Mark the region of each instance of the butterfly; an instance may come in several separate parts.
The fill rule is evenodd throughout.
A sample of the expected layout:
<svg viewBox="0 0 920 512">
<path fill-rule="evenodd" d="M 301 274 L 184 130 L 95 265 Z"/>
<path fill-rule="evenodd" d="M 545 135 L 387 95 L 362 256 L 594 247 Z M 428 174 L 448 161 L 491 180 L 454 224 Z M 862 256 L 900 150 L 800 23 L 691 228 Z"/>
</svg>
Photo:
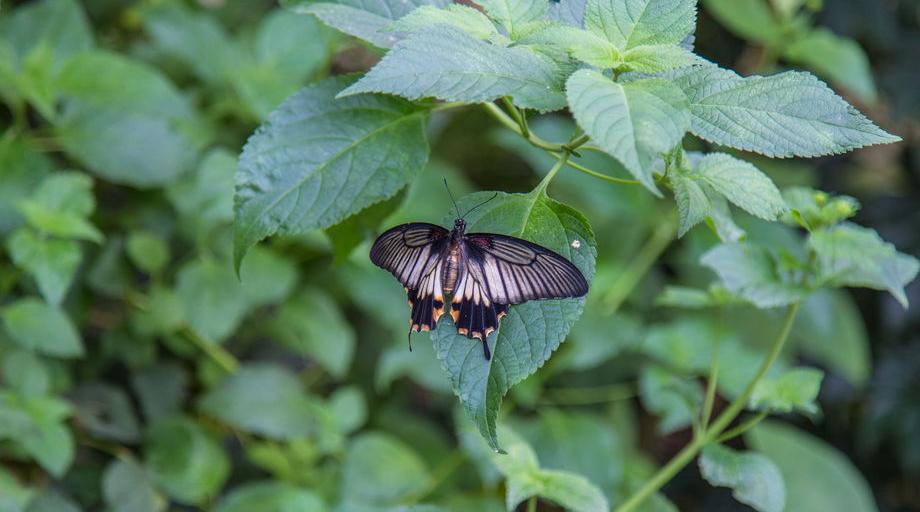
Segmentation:
<svg viewBox="0 0 920 512">
<path fill-rule="evenodd" d="M 410 308 L 410 351 L 412 332 L 429 331 L 435 327 L 439 318 L 449 310 L 459 334 L 482 341 L 485 360 L 492 359 L 486 338 L 498 328 L 500 320 L 508 313 L 508 306 L 538 299 L 558 299 L 584 296 L 588 290 L 588 283 L 577 267 L 556 252 L 529 241 L 505 235 L 488 233 L 467 233 L 464 217 L 488 200 L 460 215 L 458 209 L 452 230 L 448 230 L 438 225 L 418 222 L 399 225 L 387 230 L 376 239 L 370 251 L 370 259 L 376 265 L 392 273 L 405 288 Z"/>
</svg>

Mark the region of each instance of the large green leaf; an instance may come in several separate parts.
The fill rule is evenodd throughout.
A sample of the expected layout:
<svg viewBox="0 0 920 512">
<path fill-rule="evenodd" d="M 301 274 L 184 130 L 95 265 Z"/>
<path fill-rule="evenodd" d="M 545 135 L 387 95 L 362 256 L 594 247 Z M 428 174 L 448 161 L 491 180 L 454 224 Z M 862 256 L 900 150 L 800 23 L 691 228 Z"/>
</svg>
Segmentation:
<svg viewBox="0 0 920 512">
<path fill-rule="evenodd" d="M 71 320 L 64 311 L 34 298 L 24 298 L 5 306 L 0 312 L 4 325 L 11 338 L 17 343 L 24 347 L 32 349 L 48 355 L 66 358 L 78 357 L 84 354 L 83 344 L 79 333 Z"/>
<path fill-rule="evenodd" d="M 478 39 L 487 40 L 494 39 L 499 35 L 495 26 L 489 18 L 479 10 L 462 4 L 451 4 L 444 9 L 440 9 L 434 6 L 428 5 L 421 6 L 390 25 L 386 30 L 396 32 L 415 32 L 436 24 L 452 25 Z"/>
<path fill-rule="evenodd" d="M 784 200 L 770 178 L 750 163 L 722 153 L 705 154 L 697 163 L 691 177 L 706 184 L 736 206 L 757 217 L 768 220 L 774 220 L 787 209 Z"/>
<path fill-rule="evenodd" d="M 488 102 L 504 96 L 511 96 L 517 106 L 545 111 L 560 109 L 566 104 L 562 90 L 564 74 L 551 59 L 523 46 L 505 47 L 482 41 L 455 27 L 439 25 L 415 33 L 398 43 L 360 80 L 340 93 L 339 97 L 371 92 L 388 93 L 411 99 L 433 97 L 447 101 Z"/>
<path fill-rule="evenodd" d="M 369 42 L 381 48 L 390 48 L 400 39 L 398 35 L 385 30 L 393 21 L 401 18 L 420 6 L 429 5 L 437 7 L 445 7 L 451 3 L 447 0 L 345 0 L 337 2 L 318 2 L 311 0 L 282 0 L 281 5 L 295 12 L 313 14 L 326 24 L 343 32 Z"/>
<path fill-rule="evenodd" d="M 486 360 L 482 355 L 481 342 L 458 334 L 449 316 L 445 314 L 431 336 L 439 359 L 449 375 L 454 391 L 481 432 L 493 449 L 500 450 L 496 429 L 496 418 L 502 397 L 511 387 L 541 367 L 563 340 L 583 309 L 584 298 L 574 299 L 532 301 L 511 307 L 499 328 L 488 340 L 492 350 L 492 359 Z M 469 232 L 491 232 L 516 236 L 538 243 L 559 253 L 574 263 L 589 281 L 594 273 L 596 246 L 593 233 L 585 218 L 575 210 L 548 198 L 541 187 L 528 194 L 502 194 L 467 217 Z M 489 197 L 485 194 L 473 194 L 460 200 L 461 211 Z"/>
<path fill-rule="evenodd" d="M 779 468 L 786 486 L 786 503 L 785 512 L 811 512 L 819 510 L 845 510 L 849 512 L 877 512 L 877 508 L 868 484 L 852 463 L 843 454 L 819 439 L 788 425 L 771 421 L 765 421 L 750 431 L 745 437 L 748 444 L 765 455 Z"/>
<path fill-rule="evenodd" d="M 868 145 L 897 142 L 900 138 L 886 133 L 838 96 L 822 82 L 810 74 L 799 72 L 787 72 L 767 77 L 755 76 L 743 78 L 730 71 L 708 64 L 672 72 L 673 83 L 679 86 L 689 98 L 692 121 L 691 131 L 702 138 L 718 144 L 775 157 L 799 156 L 810 157 L 841 153 Z"/>
<path fill-rule="evenodd" d="M 569 107 L 578 123 L 602 149 L 619 160 L 627 169 L 653 193 L 660 195 L 653 179 L 653 165 L 656 159 L 679 143 L 690 126 L 690 115 L 687 109 L 687 99 L 677 87 L 667 81 L 656 78 L 638 80 L 622 84 L 612 81 L 597 71 L 584 69 L 573 74 L 568 80 L 566 85 Z"/>
<path fill-rule="evenodd" d="M 47 302 L 53 305 L 58 305 L 68 290 L 82 258 L 79 243 L 72 240 L 53 239 L 41 236 L 30 229 L 20 229 L 12 234 L 6 243 L 11 258 L 16 265 L 31 274 L 36 281 L 40 292 Z"/>
<path fill-rule="evenodd" d="M 202 504 L 217 494 L 229 474 L 230 462 L 222 446 L 196 423 L 188 418 L 177 417 L 156 423 L 148 433 L 145 451 L 145 464 L 153 481 L 170 497 L 184 504 Z"/>
<path fill-rule="evenodd" d="M 340 495 L 345 503 L 376 505 L 395 505 L 424 486 L 430 476 L 423 460 L 408 446 L 387 434 L 370 432 L 359 436 L 350 443 L 343 465 Z"/>
<path fill-rule="evenodd" d="M 313 492 L 287 483 L 272 481 L 260 483 L 250 483 L 234 489 L 225 497 L 221 499 L 216 508 L 215 512 L 248 512 L 256 510 L 263 512 L 326 512 L 327 508 L 320 497 Z"/>
<path fill-rule="evenodd" d="M 732 488 L 734 497 L 739 501 L 748 505 L 760 512 L 780 512 L 784 510 L 786 493 L 782 475 L 774 463 L 763 455 L 751 452 L 739 452 L 719 444 L 711 444 L 704 448 L 699 459 L 699 466 L 702 476 L 714 486 L 723 486 Z"/>
<path fill-rule="evenodd" d="M 693 31 L 696 21 L 696 0 L 587 0 L 584 20 L 586 28 L 597 34 L 605 37 L 619 48 L 626 49 L 641 45 L 660 44 L 679 44 Z"/>
<path fill-rule="evenodd" d="M 63 99 L 63 109 L 54 127 L 66 152 L 96 174 L 113 182 L 143 188 L 159 186 L 170 182 L 193 165 L 201 142 L 201 135 L 195 133 L 198 121 L 188 100 L 156 69 L 121 55 L 97 50 L 80 54 L 69 61 L 56 80 L 56 86 Z"/>
<path fill-rule="evenodd" d="M 333 225 L 368 206 L 392 196 L 408 183 L 424 165 L 428 156 L 424 111 L 403 100 L 373 95 L 337 100 L 333 97 L 343 88 L 353 82 L 354 77 L 335 77 L 305 88 L 288 99 L 249 140 L 243 150 L 236 176 L 234 254 L 237 269 L 246 252 L 254 243 L 274 233 L 295 234 Z"/>
<path fill-rule="evenodd" d="M 282 367 L 266 363 L 254 363 L 242 366 L 236 374 L 227 378 L 201 398 L 198 405 L 202 411 L 235 427 L 274 439 L 285 439 L 310 436 L 313 431 L 313 413 L 310 400 L 297 376 Z"/>
<path fill-rule="evenodd" d="M 48 172 L 52 170 L 53 164 L 49 158 L 27 139 L 20 139 L 13 137 L 4 137 L 0 142 L 0 233 L 8 233 L 20 225 L 22 221 L 17 205 L 18 201 L 30 195 Z"/>
<path fill-rule="evenodd" d="M 112 512 L 162 512 L 166 510 L 168 505 L 167 500 L 154 489 L 150 477 L 142 466 L 130 459 L 120 460 L 116 459 L 105 470 L 102 481 L 102 489 L 105 500 Z"/>
<path fill-rule="evenodd" d="M 343 316 L 335 302 L 326 294 L 320 290 L 307 288 L 291 300 L 285 302 L 278 310 L 274 317 L 271 328 L 281 342 L 295 350 L 299 353 L 312 358 L 333 376 L 339 378 L 344 377 L 351 363 L 355 348 L 355 333 L 350 324 Z"/>
<path fill-rule="evenodd" d="M 904 287 L 914 279 L 920 269 L 920 262 L 914 257 L 897 251 L 893 245 L 882 240 L 873 229 L 861 227 L 854 224 L 846 223 L 832 228 L 813 232 L 808 240 L 808 244 L 817 254 L 819 265 L 819 280 L 824 284 L 840 286 L 858 286 L 889 291 L 906 310 L 908 305 Z"/>
</svg>

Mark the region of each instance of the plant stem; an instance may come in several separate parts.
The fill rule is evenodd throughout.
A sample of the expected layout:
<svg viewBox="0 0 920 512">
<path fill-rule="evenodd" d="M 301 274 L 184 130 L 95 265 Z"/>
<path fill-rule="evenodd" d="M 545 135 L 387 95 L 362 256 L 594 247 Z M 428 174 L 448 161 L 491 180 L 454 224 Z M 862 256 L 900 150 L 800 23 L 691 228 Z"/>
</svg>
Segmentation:
<svg viewBox="0 0 920 512">
<path fill-rule="evenodd" d="M 529 128 L 523 115 L 514 105 L 509 97 L 505 96 L 502 101 L 506 108 L 521 130 L 521 134 L 525 139 L 529 139 L 531 136 Z"/>
<path fill-rule="evenodd" d="M 721 324 L 722 316 L 720 307 L 718 315 L 718 323 L 711 364 L 707 382 L 707 386 L 700 422 L 703 429 L 708 428 L 714 403 L 717 386 L 720 360 L 721 330 Z"/>
<path fill-rule="evenodd" d="M 676 229 L 675 223 L 670 217 L 659 224 L 647 241 L 610 288 L 603 299 L 606 306 L 606 313 L 611 314 L 618 310 L 624 301 L 673 239 Z"/>
<path fill-rule="evenodd" d="M 734 438 L 744 433 L 767 417 L 767 412 L 761 412 L 735 427 L 726 431 L 716 438 L 715 442 L 720 443 Z"/>
<path fill-rule="evenodd" d="M 625 179 L 609 176 L 599 172 L 592 170 L 574 162 L 569 161 L 565 164 L 570 167 L 584 173 L 600 179 L 620 184 L 633 185 L 638 185 L 642 183 L 636 180 Z"/>
<path fill-rule="evenodd" d="M 464 106 L 468 105 L 468 102 L 459 101 L 453 102 L 445 102 L 436 104 L 430 108 L 431 112 L 446 110 Z"/>
<path fill-rule="evenodd" d="M 566 151 L 560 155 L 558 160 L 543 179 L 534 190 L 534 193 L 542 193 L 562 167 L 566 164 L 570 156 L 570 152 Z"/>
<path fill-rule="evenodd" d="M 536 497 L 532 497 L 528 500 L 527 507 L 527 512 L 536 512 L 537 508 L 537 499 Z"/>
<path fill-rule="evenodd" d="M 178 333 L 193 344 L 219 366 L 228 373 L 232 374 L 237 372 L 239 368 L 239 361 L 231 354 L 218 344 L 212 341 L 207 339 L 188 326 L 184 326 Z"/>
<path fill-rule="evenodd" d="M 484 108 L 503 125 L 522 136 L 524 136 L 523 131 L 516 121 L 509 116 L 496 105 L 493 103 L 483 103 Z M 524 138 L 532 145 L 553 153 L 559 153 L 565 151 L 566 148 L 561 144 L 552 143 L 544 140 L 531 132 Z"/>
<path fill-rule="evenodd" d="M 744 408 L 758 382 L 764 377 L 781 352 L 786 341 L 799 308 L 799 304 L 795 303 L 789 307 L 782 327 L 760 367 L 741 395 L 734 400 L 702 435 L 697 436 L 626 501 L 617 508 L 614 512 L 627 512 L 635 509 L 646 499 L 661 488 L 695 457 L 706 444 L 717 439 L 725 428 L 736 418 Z"/>
</svg>

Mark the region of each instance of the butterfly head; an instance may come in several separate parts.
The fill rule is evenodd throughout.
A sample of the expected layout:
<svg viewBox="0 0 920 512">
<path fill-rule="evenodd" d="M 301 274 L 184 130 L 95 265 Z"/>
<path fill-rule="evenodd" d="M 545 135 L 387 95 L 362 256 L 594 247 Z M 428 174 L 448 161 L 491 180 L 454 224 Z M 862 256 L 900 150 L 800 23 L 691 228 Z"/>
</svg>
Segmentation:
<svg viewBox="0 0 920 512">
<path fill-rule="evenodd" d="M 461 218 L 456 218 L 454 224 L 453 231 L 459 234 L 463 234 L 466 228 L 466 224 L 465 220 Z"/>
</svg>

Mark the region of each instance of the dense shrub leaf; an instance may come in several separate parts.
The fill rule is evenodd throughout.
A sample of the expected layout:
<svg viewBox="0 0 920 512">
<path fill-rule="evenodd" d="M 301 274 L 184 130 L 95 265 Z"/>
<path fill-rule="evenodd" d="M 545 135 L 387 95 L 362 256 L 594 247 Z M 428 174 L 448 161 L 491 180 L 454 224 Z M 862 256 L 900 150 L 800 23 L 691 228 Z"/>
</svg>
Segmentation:
<svg viewBox="0 0 920 512">
<path fill-rule="evenodd" d="M 49 235 L 100 242 L 103 237 L 102 233 L 88 221 L 87 217 L 93 213 L 96 205 L 92 190 L 92 181 L 88 176 L 74 172 L 54 173 L 45 178 L 30 196 L 18 200 L 17 205 L 24 218 L 32 227 Z"/>
<path fill-rule="evenodd" d="M 578 123 L 602 149 L 616 158 L 640 181 L 653 193 L 660 195 L 654 183 L 652 166 L 656 158 L 672 149 L 683 137 L 690 124 L 690 115 L 687 109 L 687 99 L 677 87 L 666 81 L 655 78 L 638 80 L 622 84 L 613 81 L 596 71 L 586 69 L 575 72 L 568 80 L 566 85 L 569 107 Z"/>
<path fill-rule="evenodd" d="M 220 500 L 215 510 L 217 512 L 247 512 L 255 510 L 262 512 L 286 512 L 290 511 L 307 512 L 326 512 L 327 508 L 320 497 L 313 492 L 284 482 L 266 482 L 262 483 L 251 483 L 234 489 L 227 496 Z"/>
<path fill-rule="evenodd" d="M 877 508 L 868 484 L 860 473 L 844 455 L 824 442 L 789 425 L 770 421 L 765 421 L 750 431 L 745 437 L 748 445 L 767 456 L 780 469 L 786 488 L 786 512 L 802 512 L 818 510 L 845 510 L 855 512 L 877 512 Z"/>
<path fill-rule="evenodd" d="M 35 280 L 42 295 L 49 304 L 59 305 L 71 284 L 75 273 L 82 259 L 80 248 L 78 242 L 71 240 L 52 239 L 40 235 L 29 229 L 20 229 L 12 234 L 7 241 L 7 246 L 10 257 L 16 265 L 31 274 Z"/>
<path fill-rule="evenodd" d="M 765 249 L 756 245 L 745 243 L 725 243 L 714 248 L 705 253 L 700 260 L 703 265 L 713 270 L 720 278 L 726 289 L 761 308 L 768 308 L 786 305 L 803 300 L 810 293 L 808 289 L 796 283 L 789 282 L 778 273 L 775 260 Z"/>
<path fill-rule="evenodd" d="M 345 319 L 334 301 L 320 289 L 308 288 L 281 306 L 274 317 L 271 328 L 280 342 L 290 347 L 299 353 L 312 358 L 333 376 L 340 378 L 344 377 L 351 363 L 355 348 L 356 337 L 350 323 Z"/>
<path fill-rule="evenodd" d="M 0 312 L 4 325 L 12 340 L 24 347 L 52 356 L 67 358 L 83 356 L 84 351 L 83 344 L 79 333 L 71 320 L 64 311 L 34 298 L 25 298 L 5 306 Z"/>
<path fill-rule="evenodd" d="M 98 438 L 127 444 L 137 442 L 140 437 L 140 424 L 136 415 L 131 401 L 125 391 L 120 388 L 101 383 L 85 383 L 70 393 L 70 397 L 76 407 L 76 418 L 80 426 Z"/>
<path fill-rule="evenodd" d="M 900 138 L 886 133 L 838 96 L 822 82 L 810 74 L 799 72 L 787 72 L 767 77 L 755 76 L 742 78 L 733 72 L 711 65 L 688 68 L 673 72 L 672 79 L 688 96 L 692 115 L 692 133 L 718 144 L 775 157 L 805 156 L 810 157 L 840 153 L 872 144 L 898 142 Z"/>
<path fill-rule="evenodd" d="M 65 150 L 94 173 L 113 182 L 143 188 L 160 186 L 173 181 L 194 164 L 201 138 L 195 131 L 198 121 L 188 100 L 157 70 L 142 63 L 117 54 L 97 50 L 79 55 L 70 60 L 55 82 L 63 98 L 63 109 L 56 123 L 56 129 Z"/>
<path fill-rule="evenodd" d="M 340 93 L 339 97 L 371 92 L 388 93 L 411 99 L 433 97 L 447 101 L 488 102 L 504 96 L 511 96 L 517 106 L 543 111 L 554 110 L 564 107 L 565 102 L 562 90 L 564 76 L 559 68 L 548 58 L 526 47 L 503 47 L 479 40 L 457 28 L 441 25 L 416 32 L 395 45 L 374 68 L 356 83 Z"/>
<path fill-rule="evenodd" d="M 480 342 L 458 334 L 449 316 L 445 315 L 431 335 L 438 358 L 449 375 L 453 389 L 478 428 L 493 449 L 500 450 L 496 429 L 496 416 L 503 396 L 509 388 L 541 367 L 563 340 L 583 308 L 585 298 L 573 299 L 532 301 L 511 307 L 507 316 L 502 319 L 499 330 L 488 338 L 492 348 L 492 360 L 483 358 Z M 467 219 L 470 232 L 490 232 L 511 235 L 530 240 L 556 251 L 574 263 L 590 282 L 594 272 L 596 245 L 593 233 L 585 218 L 575 210 L 549 198 L 540 188 L 529 194 L 504 194 L 472 213 Z M 484 199 L 485 194 L 474 194 L 459 201 L 461 210 L 469 207 Z"/>
<path fill-rule="evenodd" d="M 150 477 L 142 466 L 132 460 L 120 460 L 116 459 L 105 470 L 102 481 L 102 491 L 106 502 L 113 512 L 164 512 L 167 508 L 167 500 L 154 489 Z"/>
<path fill-rule="evenodd" d="M 783 512 L 785 504 L 785 487 L 781 473 L 774 463 L 763 455 L 751 452 L 739 452 L 719 444 L 710 444 L 704 448 L 699 459 L 699 466 L 702 476 L 712 485 L 732 488 L 733 496 L 739 501 L 752 507 L 759 512 Z"/>
<path fill-rule="evenodd" d="M 237 269 L 250 246 L 273 233 L 295 234 L 330 226 L 370 205 L 392 196 L 417 174 L 428 158 L 428 146 L 424 130 L 425 112 L 402 100 L 372 95 L 337 100 L 333 97 L 355 78 L 337 77 L 306 87 L 288 99 L 249 140 L 243 150 L 236 178 L 234 246 L 234 258 Z"/>
<path fill-rule="evenodd" d="M 390 48 L 400 39 L 398 35 L 385 30 L 391 22 L 401 18 L 420 6 L 445 7 L 450 4 L 449 0 L 347 0 L 336 2 L 317 2 L 310 0 L 282 0 L 281 5 L 295 12 L 313 14 L 324 23 L 345 33 L 367 41 L 381 48 Z"/>
<path fill-rule="evenodd" d="M 350 444 L 343 464 L 342 487 L 341 495 L 345 503 L 352 502 L 358 504 L 395 505 L 424 486 L 430 476 L 423 460 L 408 446 L 387 434 L 372 432 L 368 432 L 356 437 Z"/>
<path fill-rule="evenodd" d="M 156 423 L 147 435 L 147 441 L 145 449 L 145 464 L 153 481 L 171 498 L 184 504 L 200 504 L 215 496 L 223 484 L 230 471 L 230 462 L 222 446 L 196 423 L 188 418 L 177 417 Z"/>
<path fill-rule="evenodd" d="M 23 222 L 16 203 L 23 198 L 28 197 L 43 179 L 53 168 L 53 162 L 44 154 L 29 140 L 12 137 L 4 137 L 0 142 L 0 233 L 7 233 L 13 230 Z"/>
</svg>

